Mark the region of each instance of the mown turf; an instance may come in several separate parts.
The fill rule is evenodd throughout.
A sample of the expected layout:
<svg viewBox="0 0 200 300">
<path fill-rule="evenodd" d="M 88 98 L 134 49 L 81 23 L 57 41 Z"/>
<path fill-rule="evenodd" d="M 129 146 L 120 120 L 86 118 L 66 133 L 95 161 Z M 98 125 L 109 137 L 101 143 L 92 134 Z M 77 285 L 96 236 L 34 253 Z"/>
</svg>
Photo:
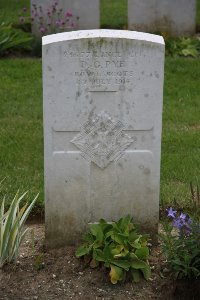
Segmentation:
<svg viewBox="0 0 200 300">
<path fill-rule="evenodd" d="M 9 200 L 19 187 L 21 191 L 29 189 L 31 198 L 40 190 L 40 198 L 38 202 L 38 207 L 41 207 L 43 202 L 43 142 L 42 119 L 42 90 L 41 67 L 41 60 L 37 59 L 16 59 L 4 59 L 0 60 L 0 76 L 1 80 L 0 99 L 0 124 L 1 128 L 0 133 L 0 178 L 7 177 L 2 194 L 7 191 Z M 173 203 L 173 199 L 176 198 L 180 205 L 185 205 L 189 203 L 189 182 L 196 179 L 199 175 L 200 165 L 200 120 L 199 116 L 200 106 L 200 60 L 196 59 L 172 58 L 166 58 L 165 75 L 164 101 L 163 118 L 162 158 L 161 171 L 161 199 L 165 205 Z"/>
<path fill-rule="evenodd" d="M 32 59 L 5 59 L 0 61 L 0 76 L 1 80 L 0 99 L 0 151 L 0 179 L 5 178 L 2 194 L 7 192 L 10 200 L 18 188 L 21 191 L 30 190 L 30 198 L 40 190 L 40 198 L 38 202 L 39 207 L 43 201 L 43 145 L 42 122 L 42 90 L 41 67 L 41 61 Z"/>
<path fill-rule="evenodd" d="M 186 202 L 190 199 L 189 182 L 191 181 L 195 182 L 200 176 L 200 120 L 199 116 L 200 108 L 200 79 L 200 59 L 193 59 L 175 58 L 177 59 L 166 58 L 165 77 L 164 102 L 163 123 L 162 154 L 161 181 L 161 199 L 166 203 L 171 202 L 174 197 L 180 202 Z"/>
</svg>

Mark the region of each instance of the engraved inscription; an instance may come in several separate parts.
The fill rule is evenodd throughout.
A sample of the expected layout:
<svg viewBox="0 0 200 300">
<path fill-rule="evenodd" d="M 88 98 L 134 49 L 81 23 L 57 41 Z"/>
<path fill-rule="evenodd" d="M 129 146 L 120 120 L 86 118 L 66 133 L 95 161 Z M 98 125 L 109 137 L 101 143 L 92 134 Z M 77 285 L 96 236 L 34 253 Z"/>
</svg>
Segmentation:
<svg viewBox="0 0 200 300">
<path fill-rule="evenodd" d="M 101 168 L 107 167 L 110 162 L 118 160 L 122 155 L 124 151 L 134 140 L 128 135 L 123 132 L 125 126 L 118 120 L 114 120 L 107 112 L 101 111 L 98 115 L 94 115 L 88 119 L 88 120 L 81 128 L 80 134 L 77 135 L 71 142 L 82 151 L 82 155 L 91 162 L 93 162 Z"/>
<path fill-rule="evenodd" d="M 128 52 L 126 57 L 123 56 L 123 51 L 117 52 L 113 49 L 113 51 L 107 51 L 103 49 L 99 48 L 99 51 L 94 51 L 90 49 L 86 51 L 81 51 L 81 48 L 77 53 L 77 49 L 69 49 L 64 50 L 64 57 L 71 59 L 78 59 L 79 70 L 75 70 L 71 73 L 75 78 L 76 84 L 88 86 L 88 85 L 93 86 L 109 87 L 111 85 L 121 86 L 122 85 L 126 85 L 130 87 L 133 81 L 134 71 L 129 69 L 128 58 L 129 57 L 133 59 L 135 55 L 133 51 Z"/>
</svg>

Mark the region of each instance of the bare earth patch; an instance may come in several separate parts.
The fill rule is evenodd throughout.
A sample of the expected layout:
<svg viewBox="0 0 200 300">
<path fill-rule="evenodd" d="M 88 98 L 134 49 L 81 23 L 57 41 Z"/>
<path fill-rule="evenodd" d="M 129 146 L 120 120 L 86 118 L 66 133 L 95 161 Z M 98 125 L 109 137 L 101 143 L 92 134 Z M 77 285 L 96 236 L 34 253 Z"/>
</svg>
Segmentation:
<svg viewBox="0 0 200 300">
<path fill-rule="evenodd" d="M 102 299 L 106 300 L 115 299 L 140 299 L 144 300 L 149 299 L 173 299 L 173 282 L 168 278 L 161 278 L 160 273 L 165 267 L 161 258 L 157 247 L 152 247 L 150 263 L 153 269 L 152 272 L 151 280 L 147 281 L 143 280 L 138 284 L 130 282 L 121 283 L 116 285 L 112 285 L 109 280 L 108 272 L 104 269 L 93 269 L 86 267 L 83 261 L 75 257 L 75 248 L 71 247 L 66 247 L 61 249 L 51 250 L 45 250 L 44 244 L 44 224 L 36 224 L 29 227 L 34 230 L 36 243 L 33 248 L 31 234 L 27 236 L 20 251 L 20 256 L 17 265 L 11 264 L 4 267 L 0 272 L 0 299 L 12 300 L 19 299 L 27 300 L 32 299 L 36 299 L 40 300 L 47 299 L 62 299 Z"/>
</svg>

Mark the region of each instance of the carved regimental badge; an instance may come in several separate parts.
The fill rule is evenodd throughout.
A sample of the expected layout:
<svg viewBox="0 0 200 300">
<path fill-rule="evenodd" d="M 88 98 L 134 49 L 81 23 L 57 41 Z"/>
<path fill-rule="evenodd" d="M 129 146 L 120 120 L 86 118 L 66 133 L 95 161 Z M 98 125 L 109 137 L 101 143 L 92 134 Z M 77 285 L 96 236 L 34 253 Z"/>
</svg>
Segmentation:
<svg viewBox="0 0 200 300">
<path fill-rule="evenodd" d="M 122 155 L 125 149 L 133 142 L 132 138 L 123 132 L 125 126 L 118 120 L 114 120 L 107 112 L 101 111 L 98 115 L 94 115 L 88 119 L 88 120 L 81 128 L 80 132 L 71 142 L 77 146 L 82 152 L 82 154 L 86 159 L 95 163 L 101 168 L 107 167 L 110 162 L 118 160 Z"/>
</svg>

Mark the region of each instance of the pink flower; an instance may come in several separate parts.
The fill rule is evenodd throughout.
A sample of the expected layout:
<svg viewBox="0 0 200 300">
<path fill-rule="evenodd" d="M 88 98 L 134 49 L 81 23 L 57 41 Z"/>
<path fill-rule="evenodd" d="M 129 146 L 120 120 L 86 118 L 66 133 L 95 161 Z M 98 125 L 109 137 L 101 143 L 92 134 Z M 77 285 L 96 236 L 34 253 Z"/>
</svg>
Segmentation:
<svg viewBox="0 0 200 300">
<path fill-rule="evenodd" d="M 23 12 L 26 12 L 27 10 L 27 8 L 25 6 L 23 9 Z"/>
<path fill-rule="evenodd" d="M 56 20 L 55 24 L 58 26 L 62 25 L 61 24 L 59 20 Z"/>
<path fill-rule="evenodd" d="M 73 15 L 71 11 L 72 10 L 68 10 L 65 15 L 66 19 L 68 17 L 72 17 Z"/>
<path fill-rule="evenodd" d="M 72 21 L 70 25 L 72 27 L 72 29 L 75 25 Z"/>
<path fill-rule="evenodd" d="M 40 29 L 39 27 L 40 33 L 44 33 L 46 31 L 44 27 L 40 27 Z"/>
</svg>

